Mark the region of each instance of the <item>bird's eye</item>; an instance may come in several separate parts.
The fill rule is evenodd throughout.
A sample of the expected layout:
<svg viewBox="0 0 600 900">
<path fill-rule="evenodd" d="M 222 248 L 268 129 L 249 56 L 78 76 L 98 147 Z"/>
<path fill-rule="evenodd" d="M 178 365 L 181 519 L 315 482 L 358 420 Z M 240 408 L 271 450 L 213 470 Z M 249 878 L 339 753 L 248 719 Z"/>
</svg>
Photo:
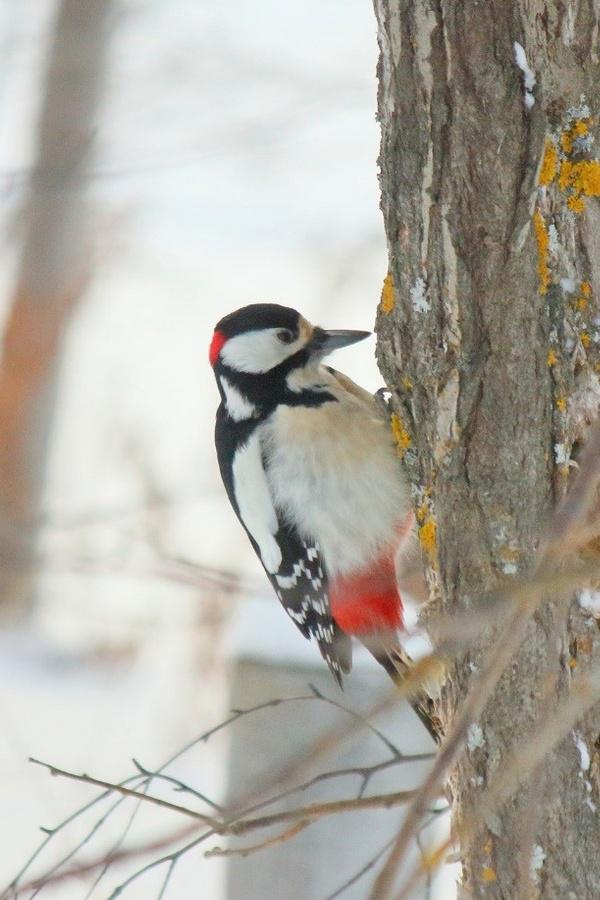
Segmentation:
<svg viewBox="0 0 600 900">
<path fill-rule="evenodd" d="M 294 335 L 289 329 L 283 329 L 277 332 L 277 337 L 279 341 L 285 344 L 291 344 L 294 340 Z"/>
</svg>

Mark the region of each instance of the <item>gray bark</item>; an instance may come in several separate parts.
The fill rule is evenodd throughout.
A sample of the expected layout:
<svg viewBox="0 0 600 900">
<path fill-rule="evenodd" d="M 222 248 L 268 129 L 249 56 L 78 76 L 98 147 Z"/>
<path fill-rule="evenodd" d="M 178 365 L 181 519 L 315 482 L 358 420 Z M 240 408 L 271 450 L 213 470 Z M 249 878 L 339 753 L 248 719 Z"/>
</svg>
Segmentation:
<svg viewBox="0 0 600 900">
<path fill-rule="evenodd" d="M 94 123 L 100 97 L 108 34 L 107 26 L 111 0 L 61 0 L 49 55 L 39 127 L 37 153 L 25 214 L 24 236 L 10 309 L 2 338 L 0 366 L 0 560 L 2 564 L 2 614 L 19 617 L 28 608 L 32 582 L 30 568 L 38 501 L 42 483 L 47 443 L 51 425 L 56 373 L 62 340 L 72 312 L 87 280 L 90 264 L 84 172 L 90 158 Z"/>
<path fill-rule="evenodd" d="M 418 522 L 427 556 L 432 607 L 450 614 L 467 611 L 500 578 L 530 570 L 549 514 L 568 486 L 572 459 L 599 407 L 599 335 L 595 326 L 600 288 L 600 172 L 589 134 L 598 133 L 599 35 L 600 7 L 592 2 L 543 3 L 524 0 L 430 0 L 375 0 L 380 49 L 378 110 L 381 126 L 381 194 L 393 288 L 387 288 L 378 318 L 378 359 L 393 397 L 399 441 L 415 492 Z M 577 728 L 592 761 L 587 769 L 571 734 L 547 756 L 544 766 L 481 830 L 463 856 L 463 883 L 467 896 L 514 898 L 526 887 L 544 898 L 600 897 L 600 859 L 597 824 L 600 716 L 595 710 Z M 483 714 L 481 746 L 464 752 L 452 776 L 457 823 L 478 797 L 506 757 L 567 690 L 573 672 L 584 668 L 600 644 L 596 622 L 576 606 L 547 602 L 530 622 L 524 641 Z M 484 638 L 452 664 L 441 711 L 448 727 L 486 651 Z M 517 66 L 514 42 L 522 46 L 531 74 Z M 540 864 L 534 877 L 529 875 L 529 857 L 537 844 L 534 857 Z"/>
</svg>

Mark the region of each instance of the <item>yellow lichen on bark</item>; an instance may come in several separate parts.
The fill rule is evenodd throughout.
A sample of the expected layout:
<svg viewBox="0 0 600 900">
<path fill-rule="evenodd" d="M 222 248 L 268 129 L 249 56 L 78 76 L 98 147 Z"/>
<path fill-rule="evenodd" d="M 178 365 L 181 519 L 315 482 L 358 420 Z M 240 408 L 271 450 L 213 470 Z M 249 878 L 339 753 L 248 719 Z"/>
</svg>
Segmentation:
<svg viewBox="0 0 600 900">
<path fill-rule="evenodd" d="M 549 243 L 549 236 L 542 215 L 539 210 L 536 210 L 533 217 L 533 222 L 538 251 L 538 265 L 539 293 L 543 295 L 547 293 L 548 287 L 550 283 L 550 273 L 548 265 Z"/>
<path fill-rule="evenodd" d="M 577 119 L 570 128 L 562 132 L 560 139 L 561 149 L 567 154 L 571 154 L 573 151 L 573 142 L 579 137 L 584 137 L 589 131 L 590 119 Z"/>
<path fill-rule="evenodd" d="M 380 303 L 381 311 L 385 314 L 389 314 L 394 309 L 395 303 L 393 280 L 391 273 L 388 273 L 384 279 Z"/>
<path fill-rule="evenodd" d="M 400 458 L 403 459 L 412 442 L 410 437 L 400 418 L 396 413 L 392 413 L 391 420 L 391 427 L 398 450 Z"/>
<path fill-rule="evenodd" d="M 422 548 L 428 556 L 431 564 L 435 568 L 437 560 L 437 524 L 432 510 L 431 501 L 429 495 L 429 490 L 424 490 L 422 502 L 419 503 L 415 509 L 415 515 L 418 526 L 418 537 Z"/>
<path fill-rule="evenodd" d="M 581 293 L 584 297 L 588 298 L 591 296 L 592 290 L 590 282 L 585 281 L 581 283 L 580 288 Z"/>
<path fill-rule="evenodd" d="M 418 531 L 420 543 L 423 549 L 432 560 L 436 555 L 437 545 L 436 541 L 437 535 L 437 526 L 435 521 L 431 515 L 428 515 Z"/>
<path fill-rule="evenodd" d="M 550 186 L 558 176 L 558 185 L 561 191 L 569 191 L 570 195 L 567 199 L 567 206 L 570 211 L 579 214 L 585 210 L 585 196 L 600 196 L 600 160 L 585 160 L 573 161 L 570 157 L 575 153 L 583 150 L 583 144 L 576 146 L 576 140 L 588 136 L 591 122 L 590 118 L 576 120 L 560 134 L 558 147 L 552 138 L 547 137 L 540 169 L 539 186 Z M 563 157 L 560 162 L 559 155 Z"/>
<path fill-rule="evenodd" d="M 561 166 L 561 181 L 572 187 L 580 194 L 591 197 L 596 196 L 600 196 L 600 160 L 583 160 L 576 162 L 564 161 Z"/>
<path fill-rule="evenodd" d="M 585 207 L 585 202 L 581 197 L 577 196 L 571 196 L 567 201 L 567 206 L 569 210 L 573 212 L 578 214 L 584 211 Z"/>
<path fill-rule="evenodd" d="M 570 185 L 572 171 L 574 164 L 571 160 L 563 160 L 560 167 L 558 182 L 559 188 L 562 190 L 566 190 Z"/>
<path fill-rule="evenodd" d="M 588 118 L 576 120 L 572 126 L 571 131 L 574 139 L 577 137 L 585 136 L 589 131 L 590 124 L 591 120 Z"/>
<path fill-rule="evenodd" d="M 568 208 L 574 212 L 582 212 L 584 208 L 584 197 L 600 197 L 600 160 L 583 160 L 576 162 L 564 159 L 560 166 L 559 179 L 559 187 L 563 190 L 572 189 L 574 193 L 567 201 Z"/>
<path fill-rule="evenodd" d="M 487 883 L 491 883 L 497 881 L 497 875 L 493 868 L 488 866 L 484 866 L 482 870 L 482 878 L 483 882 Z"/>
<path fill-rule="evenodd" d="M 539 183 L 542 186 L 548 186 L 555 179 L 558 169 L 558 153 L 554 142 L 549 138 L 547 138 L 544 153 L 540 170 Z"/>
<path fill-rule="evenodd" d="M 551 348 L 548 352 L 547 357 L 547 366 L 552 367 L 557 363 L 558 359 L 555 350 Z"/>
</svg>

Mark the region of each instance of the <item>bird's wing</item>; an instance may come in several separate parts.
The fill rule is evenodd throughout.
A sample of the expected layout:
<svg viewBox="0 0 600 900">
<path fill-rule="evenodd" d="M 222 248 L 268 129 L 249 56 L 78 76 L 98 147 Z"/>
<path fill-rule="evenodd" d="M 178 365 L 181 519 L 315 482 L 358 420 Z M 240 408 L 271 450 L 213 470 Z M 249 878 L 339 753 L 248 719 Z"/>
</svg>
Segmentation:
<svg viewBox="0 0 600 900">
<path fill-rule="evenodd" d="M 230 500 L 284 608 L 305 637 L 315 639 L 322 655 L 337 681 L 341 684 L 341 674 L 351 671 L 351 640 L 336 624 L 331 615 L 327 586 L 327 577 L 318 546 L 302 539 L 276 508 L 265 472 L 259 432 L 257 426 L 240 440 L 232 441 L 232 424 L 218 418 L 215 436 L 222 476 Z"/>
<path fill-rule="evenodd" d="M 374 395 L 357 384 L 345 374 L 340 372 L 332 367 L 328 366 L 325 368 L 336 380 L 343 389 L 361 401 L 373 412 L 382 415 L 385 408 L 385 401 L 384 403 L 378 393 Z"/>
<path fill-rule="evenodd" d="M 291 526 L 282 521 L 275 537 L 282 551 L 282 560 L 277 573 L 266 572 L 283 606 L 305 637 L 314 637 L 322 655 L 337 681 L 341 684 L 341 674 L 350 672 L 352 659 L 351 641 L 348 635 L 340 629 L 332 617 L 329 602 L 327 580 L 318 544 L 302 540 Z"/>
</svg>

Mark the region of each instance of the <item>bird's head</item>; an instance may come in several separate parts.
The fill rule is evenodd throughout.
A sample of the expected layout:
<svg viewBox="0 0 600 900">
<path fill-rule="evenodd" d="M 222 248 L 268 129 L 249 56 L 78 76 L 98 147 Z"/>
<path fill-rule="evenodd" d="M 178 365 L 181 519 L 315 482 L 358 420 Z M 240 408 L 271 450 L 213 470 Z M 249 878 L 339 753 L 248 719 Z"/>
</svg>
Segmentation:
<svg viewBox="0 0 600 900">
<path fill-rule="evenodd" d="M 278 304 L 249 304 L 229 314 L 218 322 L 209 348 L 209 359 L 213 368 L 226 368 L 233 372 L 256 375 L 266 375 L 281 366 L 286 373 L 297 367 L 302 367 L 314 359 L 320 359 L 335 350 L 369 337 L 370 332 L 345 330 L 327 331 L 311 324 L 295 310 Z"/>
<path fill-rule="evenodd" d="M 343 330 L 327 331 L 310 323 L 295 310 L 281 305 L 264 303 L 248 305 L 227 315 L 217 323 L 209 350 L 209 360 L 214 370 L 221 392 L 229 390 L 231 396 L 233 391 L 249 405 L 264 407 L 266 401 L 296 388 L 290 388 L 290 378 L 296 370 L 305 370 L 335 350 L 352 344 L 369 336 L 370 332 Z"/>
</svg>

